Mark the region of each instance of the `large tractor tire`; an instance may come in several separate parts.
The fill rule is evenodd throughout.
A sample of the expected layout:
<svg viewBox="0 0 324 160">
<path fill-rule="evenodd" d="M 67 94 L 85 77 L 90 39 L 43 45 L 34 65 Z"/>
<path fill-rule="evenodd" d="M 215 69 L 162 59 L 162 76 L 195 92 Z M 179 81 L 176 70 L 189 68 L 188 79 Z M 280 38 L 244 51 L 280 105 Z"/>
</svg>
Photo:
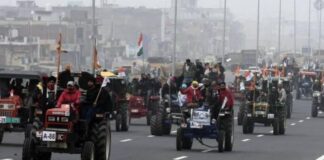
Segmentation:
<svg viewBox="0 0 324 160">
<path fill-rule="evenodd" d="M 94 124 L 91 131 L 91 139 L 95 146 L 95 159 L 98 160 L 109 160 L 111 151 L 111 132 L 109 122 L 105 120 L 102 121 Z"/>
<path fill-rule="evenodd" d="M 291 118 L 293 103 L 293 99 L 290 93 L 287 99 L 288 102 L 286 104 L 287 107 L 286 116 L 289 120 Z"/>
<path fill-rule="evenodd" d="M 220 130 L 218 134 L 217 140 L 218 144 L 218 152 L 223 152 L 225 148 L 225 132 L 226 131 Z"/>
<path fill-rule="evenodd" d="M 146 123 L 149 127 L 151 125 L 152 113 L 152 111 L 148 111 L 146 117 Z"/>
<path fill-rule="evenodd" d="M 238 112 L 237 115 L 237 123 L 239 126 L 243 124 L 243 120 L 244 114 L 240 112 Z"/>
<path fill-rule="evenodd" d="M 35 142 L 33 138 L 27 138 L 24 140 L 23 149 L 22 156 L 22 160 L 33 160 L 37 157 L 34 157 L 35 153 Z"/>
<path fill-rule="evenodd" d="M 177 130 L 176 143 L 176 147 L 178 151 L 182 151 L 180 150 L 185 149 L 190 150 L 192 148 L 193 140 L 194 139 L 185 137 L 184 136 L 183 132 L 181 128 L 178 128 Z"/>
<path fill-rule="evenodd" d="M 297 88 L 296 95 L 296 99 L 299 100 L 301 99 L 301 93 L 299 89 L 300 88 Z"/>
<path fill-rule="evenodd" d="M 5 131 L 3 126 L 0 126 L 0 145 L 2 143 L 4 135 L 4 131 Z"/>
<path fill-rule="evenodd" d="M 42 122 L 38 119 L 40 118 L 35 118 L 33 123 L 31 124 L 27 124 L 27 126 L 25 132 L 25 138 L 33 136 L 35 136 L 36 132 L 36 130 L 40 129 L 42 126 Z"/>
<path fill-rule="evenodd" d="M 227 125 L 227 126 L 225 134 L 225 151 L 232 151 L 234 142 L 234 120 L 232 119 L 230 119 Z"/>
<path fill-rule="evenodd" d="M 128 106 L 129 105 L 125 104 L 123 106 L 122 104 L 121 113 L 121 131 L 128 131 L 129 127 L 130 117 L 130 112 L 128 108 Z"/>
<path fill-rule="evenodd" d="M 312 117 L 317 117 L 318 115 L 318 107 L 317 103 L 314 103 L 313 101 L 312 106 L 312 114 L 311 112 Z"/>
<path fill-rule="evenodd" d="M 81 160 L 95 160 L 95 146 L 93 142 L 89 141 L 85 143 L 82 150 L 81 155 Z"/>
<path fill-rule="evenodd" d="M 171 129 L 172 125 L 170 122 L 170 124 L 166 124 L 165 122 L 166 118 L 166 114 L 167 114 L 164 108 L 162 107 L 160 107 L 158 112 L 154 115 L 152 116 L 151 121 L 150 128 L 151 126 L 151 134 L 153 135 L 160 136 L 165 135 L 169 135 L 171 133 Z"/>
<path fill-rule="evenodd" d="M 157 136 L 162 136 L 164 134 L 163 129 L 163 118 L 162 114 L 158 113 L 157 115 L 153 115 L 151 119 L 150 130 L 151 128 L 151 134 Z"/>
<path fill-rule="evenodd" d="M 275 118 L 273 121 L 272 125 L 273 127 L 273 135 L 279 135 L 279 122 L 278 118 Z"/>
<path fill-rule="evenodd" d="M 254 130 L 254 123 L 251 121 L 253 120 L 251 120 L 245 115 L 243 119 L 243 134 L 252 134 Z"/>
<path fill-rule="evenodd" d="M 116 118 L 115 127 L 117 132 L 121 131 L 122 117 L 120 113 L 119 112 L 116 116 Z"/>
<path fill-rule="evenodd" d="M 279 133 L 280 135 L 284 135 L 286 130 L 286 120 L 283 118 L 282 117 L 279 121 L 279 125 L 278 123 L 279 127 L 278 125 L 279 129 Z"/>
</svg>

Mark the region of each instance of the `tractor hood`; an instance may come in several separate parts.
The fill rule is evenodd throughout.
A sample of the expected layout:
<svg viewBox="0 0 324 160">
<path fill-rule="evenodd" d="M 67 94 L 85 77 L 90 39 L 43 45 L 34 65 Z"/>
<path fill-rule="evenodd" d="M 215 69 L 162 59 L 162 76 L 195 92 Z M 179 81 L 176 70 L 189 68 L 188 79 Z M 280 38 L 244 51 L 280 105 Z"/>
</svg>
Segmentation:
<svg viewBox="0 0 324 160">
<path fill-rule="evenodd" d="M 51 115 L 58 116 L 70 116 L 70 106 L 68 105 L 62 105 L 61 108 L 56 108 L 48 109 L 46 114 L 47 116 Z"/>
</svg>

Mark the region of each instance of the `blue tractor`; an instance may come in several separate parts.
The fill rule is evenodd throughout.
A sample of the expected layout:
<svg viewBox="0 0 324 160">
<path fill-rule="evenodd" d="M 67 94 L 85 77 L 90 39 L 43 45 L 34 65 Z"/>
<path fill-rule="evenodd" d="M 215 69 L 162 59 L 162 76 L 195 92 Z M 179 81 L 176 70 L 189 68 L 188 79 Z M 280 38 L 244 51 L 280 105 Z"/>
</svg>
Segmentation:
<svg viewBox="0 0 324 160">
<path fill-rule="evenodd" d="M 212 116 L 212 109 L 205 105 L 199 108 L 192 108 L 183 110 L 183 119 L 181 124 L 177 131 L 176 143 L 176 147 L 178 151 L 185 150 L 190 150 L 193 143 L 193 139 L 197 139 L 201 144 L 209 147 L 213 147 L 207 145 L 203 143 L 203 138 L 214 139 L 218 142 L 218 152 L 228 151 L 232 151 L 234 139 L 233 132 L 234 134 L 234 128 L 233 121 L 234 123 L 233 114 L 233 110 L 225 109 L 225 105 L 227 101 L 226 97 L 225 100 L 219 111 L 218 116 Z"/>
</svg>

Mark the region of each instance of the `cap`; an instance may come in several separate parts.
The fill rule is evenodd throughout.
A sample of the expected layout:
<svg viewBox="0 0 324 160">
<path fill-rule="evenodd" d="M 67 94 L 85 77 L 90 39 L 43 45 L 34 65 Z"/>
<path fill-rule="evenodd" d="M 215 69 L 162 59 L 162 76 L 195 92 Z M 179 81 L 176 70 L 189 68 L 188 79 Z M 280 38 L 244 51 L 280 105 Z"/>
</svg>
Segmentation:
<svg viewBox="0 0 324 160">
<path fill-rule="evenodd" d="M 193 85 L 197 85 L 200 84 L 196 81 L 193 81 L 192 84 Z"/>
<path fill-rule="evenodd" d="M 186 84 L 182 84 L 181 88 L 187 88 L 187 85 Z"/>
<path fill-rule="evenodd" d="M 67 86 L 74 86 L 74 82 L 73 81 L 69 81 L 67 84 Z"/>
</svg>

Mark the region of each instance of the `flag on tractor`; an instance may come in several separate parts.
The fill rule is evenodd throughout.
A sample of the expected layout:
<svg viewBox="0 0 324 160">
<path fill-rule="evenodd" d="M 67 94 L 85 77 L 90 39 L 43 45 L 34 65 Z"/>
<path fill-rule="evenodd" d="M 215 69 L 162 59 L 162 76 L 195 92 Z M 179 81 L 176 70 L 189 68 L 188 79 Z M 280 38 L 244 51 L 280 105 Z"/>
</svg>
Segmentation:
<svg viewBox="0 0 324 160">
<path fill-rule="evenodd" d="M 141 33 L 139 38 L 138 41 L 138 49 L 137 56 L 140 56 L 144 54 L 143 47 L 143 34 Z"/>
<path fill-rule="evenodd" d="M 94 55 L 93 64 L 95 69 L 100 69 L 101 67 L 101 66 L 98 59 L 98 54 L 96 46 L 94 46 Z"/>
</svg>

